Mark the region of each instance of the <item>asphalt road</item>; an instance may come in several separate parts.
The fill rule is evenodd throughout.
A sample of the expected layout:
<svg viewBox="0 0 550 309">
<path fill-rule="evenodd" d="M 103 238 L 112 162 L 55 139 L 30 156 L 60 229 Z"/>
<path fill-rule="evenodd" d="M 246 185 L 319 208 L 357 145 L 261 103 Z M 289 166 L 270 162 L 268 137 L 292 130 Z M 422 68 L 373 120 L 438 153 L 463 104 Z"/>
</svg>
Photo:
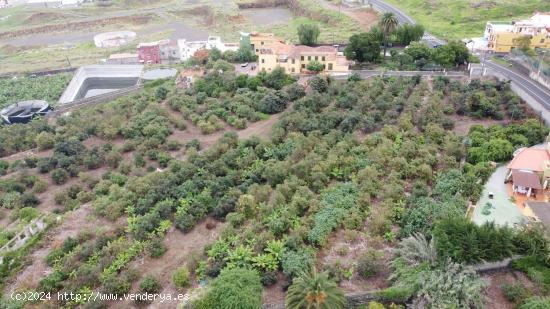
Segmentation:
<svg viewBox="0 0 550 309">
<path fill-rule="evenodd" d="M 411 17 L 407 15 L 399 9 L 384 2 L 379 0 L 367 0 L 376 10 L 384 12 L 390 12 L 394 13 L 398 20 L 400 24 L 413 24 L 417 23 Z M 426 32 L 423 37 L 423 40 L 427 41 L 432 47 L 446 44 L 446 41 L 442 40 Z"/>
<path fill-rule="evenodd" d="M 527 76 L 512 69 L 488 60 L 484 62 L 487 68 L 492 70 L 504 76 L 509 79 L 514 83 L 520 88 L 526 92 L 548 110 L 550 110 L 550 90 L 544 86 Z"/>
<path fill-rule="evenodd" d="M 550 112 L 550 90 L 541 84 L 531 79 L 530 77 L 499 64 L 486 60 L 485 65 L 491 70 L 507 78 L 533 98 L 540 104 Z M 372 4 L 375 9 L 386 12 L 393 12 L 396 16 L 400 23 L 406 23 L 415 24 L 415 21 L 409 16 L 397 8 L 380 0 L 365 0 Z M 445 41 L 437 38 L 430 34 L 426 33 L 424 39 L 432 44 L 439 45 L 445 44 Z"/>
</svg>

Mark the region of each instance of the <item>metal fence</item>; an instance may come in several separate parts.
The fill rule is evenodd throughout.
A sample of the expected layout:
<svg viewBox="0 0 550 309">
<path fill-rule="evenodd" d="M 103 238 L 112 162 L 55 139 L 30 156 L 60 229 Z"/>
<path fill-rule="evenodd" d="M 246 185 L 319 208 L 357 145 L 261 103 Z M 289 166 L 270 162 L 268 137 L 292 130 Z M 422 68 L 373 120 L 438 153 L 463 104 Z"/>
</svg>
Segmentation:
<svg viewBox="0 0 550 309">
<path fill-rule="evenodd" d="M 528 72 L 531 78 L 536 80 L 550 88 L 550 65 L 545 61 L 550 61 L 550 50 L 541 50 L 537 51 L 534 55 L 525 52 L 519 49 L 513 49 L 507 57 L 514 62 L 524 67 Z"/>
</svg>

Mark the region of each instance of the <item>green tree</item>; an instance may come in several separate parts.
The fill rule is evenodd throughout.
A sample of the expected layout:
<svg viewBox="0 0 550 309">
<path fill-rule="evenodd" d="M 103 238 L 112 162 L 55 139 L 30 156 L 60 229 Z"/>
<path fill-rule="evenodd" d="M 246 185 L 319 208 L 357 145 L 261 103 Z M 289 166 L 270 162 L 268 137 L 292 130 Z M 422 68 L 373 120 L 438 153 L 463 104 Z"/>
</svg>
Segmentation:
<svg viewBox="0 0 550 309">
<path fill-rule="evenodd" d="M 319 72 L 323 71 L 324 68 L 322 64 L 318 61 L 312 60 L 314 61 L 310 61 L 306 66 L 307 70 L 318 73 Z"/>
<path fill-rule="evenodd" d="M 386 56 L 386 52 L 390 35 L 397 29 L 399 23 L 397 18 L 394 13 L 389 12 L 385 12 L 382 16 L 380 20 L 379 25 L 382 30 L 384 37 L 384 50 L 383 55 L 385 59 Z"/>
<path fill-rule="evenodd" d="M 432 50 L 427 44 L 418 42 L 412 42 L 405 50 L 404 52 L 409 55 L 416 61 L 422 59 L 430 60 L 432 57 Z"/>
<path fill-rule="evenodd" d="M 318 26 L 313 24 L 301 24 L 298 28 L 298 35 L 300 44 L 311 46 L 316 44 L 317 42 L 318 36 L 320 35 L 320 31 Z"/>
<path fill-rule="evenodd" d="M 380 45 L 381 42 L 378 38 L 376 33 L 372 29 L 371 31 L 353 35 L 350 37 L 349 42 L 344 51 L 344 55 L 349 59 L 355 60 L 359 62 L 377 62 L 381 59 L 380 52 L 381 52 Z"/>
<path fill-rule="evenodd" d="M 319 273 L 315 270 L 308 273 L 304 273 L 297 278 L 294 279 L 292 284 L 288 289 L 285 301 L 286 307 L 290 309 L 301 309 L 305 308 L 318 309 L 339 309 L 344 308 L 346 302 L 344 294 L 334 281 L 330 280 L 327 273 Z"/>
<path fill-rule="evenodd" d="M 447 67 L 458 66 L 456 65 L 464 64 L 469 58 L 469 52 L 466 46 L 461 42 L 454 41 L 440 47 L 435 50 L 434 59 L 436 63 L 442 66 Z"/>
<path fill-rule="evenodd" d="M 524 52 L 527 52 L 531 50 L 531 37 L 528 35 L 523 35 L 519 37 L 518 37 L 513 40 L 514 45 L 518 46 L 519 49 Z"/>
<path fill-rule="evenodd" d="M 405 45 L 409 45 L 412 41 L 419 41 L 423 37 L 424 33 L 424 27 L 421 25 L 416 24 L 416 25 L 407 24 L 403 24 L 397 28 L 395 32 L 396 40 L 399 44 Z"/>
</svg>

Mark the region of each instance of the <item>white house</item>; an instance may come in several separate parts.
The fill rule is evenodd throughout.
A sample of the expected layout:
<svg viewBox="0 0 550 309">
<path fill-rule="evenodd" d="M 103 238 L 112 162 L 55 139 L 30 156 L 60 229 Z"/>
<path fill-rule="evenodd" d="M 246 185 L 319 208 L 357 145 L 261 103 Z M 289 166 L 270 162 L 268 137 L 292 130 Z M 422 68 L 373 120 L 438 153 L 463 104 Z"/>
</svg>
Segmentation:
<svg viewBox="0 0 550 309">
<path fill-rule="evenodd" d="M 185 61 L 192 57 L 198 50 L 205 49 L 209 50 L 215 48 L 219 49 L 221 52 L 230 51 L 228 50 L 234 51 L 238 50 L 240 44 L 234 43 L 223 43 L 219 36 L 209 36 L 206 41 L 188 41 L 185 39 L 178 39 L 177 44 L 179 49 L 179 53 L 181 61 Z"/>
<path fill-rule="evenodd" d="M 198 50 L 205 49 L 207 48 L 207 41 L 188 41 L 185 39 L 178 39 L 177 43 L 179 50 L 180 57 L 181 61 L 185 61 L 192 57 Z"/>
</svg>

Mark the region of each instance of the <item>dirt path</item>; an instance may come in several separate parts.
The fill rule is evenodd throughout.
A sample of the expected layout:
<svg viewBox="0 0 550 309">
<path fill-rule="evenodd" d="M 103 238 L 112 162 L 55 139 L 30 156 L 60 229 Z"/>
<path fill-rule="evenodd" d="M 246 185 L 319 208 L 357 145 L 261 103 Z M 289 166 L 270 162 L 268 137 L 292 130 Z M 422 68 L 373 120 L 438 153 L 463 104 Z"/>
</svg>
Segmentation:
<svg viewBox="0 0 550 309">
<path fill-rule="evenodd" d="M 372 9 L 363 7 L 359 7 L 355 8 L 342 5 L 337 5 L 327 1 L 323 0 L 317 0 L 317 3 L 321 6 L 327 9 L 339 12 L 357 21 L 361 26 L 363 31 L 367 31 L 374 25 L 378 22 L 378 14 Z"/>
<path fill-rule="evenodd" d="M 28 289 L 35 288 L 40 280 L 51 272 L 51 268 L 46 264 L 45 259 L 48 253 L 54 248 L 62 244 L 65 239 L 76 236 L 83 231 L 90 231 L 94 232 L 98 229 L 105 229 L 112 230 L 115 228 L 114 224 L 93 216 L 91 204 L 84 204 L 77 209 L 70 213 L 66 214 L 61 224 L 51 229 L 41 241 L 43 245 L 32 253 L 29 257 L 30 264 L 25 268 L 15 277 L 13 282 L 7 284 L 4 292 L 8 293 L 15 290 Z"/>
</svg>

